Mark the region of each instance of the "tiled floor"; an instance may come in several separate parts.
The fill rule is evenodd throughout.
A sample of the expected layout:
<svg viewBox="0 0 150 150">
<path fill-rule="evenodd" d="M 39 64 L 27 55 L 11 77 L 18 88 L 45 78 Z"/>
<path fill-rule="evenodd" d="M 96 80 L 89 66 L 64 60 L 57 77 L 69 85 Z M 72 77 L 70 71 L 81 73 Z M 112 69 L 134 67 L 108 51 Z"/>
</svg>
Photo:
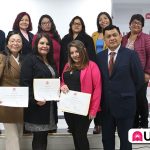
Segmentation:
<svg viewBox="0 0 150 150">
<path fill-rule="evenodd" d="M 74 150 L 73 142 L 72 137 L 66 130 L 61 129 L 61 130 L 57 131 L 59 132 L 55 134 L 49 134 L 48 141 L 48 150 Z M 93 129 L 90 129 L 88 133 L 88 136 L 90 144 L 90 150 L 103 150 L 101 139 L 101 134 L 97 135 L 93 135 L 92 133 Z M 31 146 L 32 136 L 30 135 L 25 135 L 27 136 L 23 136 L 23 138 L 21 144 L 22 145 L 21 150 L 31 150 Z M 133 150 L 149 150 L 150 148 L 150 144 L 134 144 L 133 146 Z M 5 138 L 4 140 L 4 135 L 1 135 L 0 138 L 0 150 L 4 150 L 4 144 Z M 116 135 L 116 150 L 119 150 L 119 140 L 117 134 Z"/>
<path fill-rule="evenodd" d="M 58 133 L 54 135 L 50 135 L 48 139 L 48 146 L 50 150 L 74 150 L 73 145 L 72 137 L 71 135 L 67 133 L 67 127 L 66 123 L 64 119 L 59 119 L 58 126 L 59 130 L 60 129 Z M 103 150 L 102 145 L 101 134 L 99 135 L 93 135 L 92 133 L 94 125 L 93 121 L 90 126 L 90 129 L 88 133 L 89 140 L 91 148 L 90 150 Z M 21 150 L 31 150 L 31 145 L 32 137 L 31 135 L 29 136 L 25 136 L 23 137 L 22 146 Z M 150 144 L 133 144 L 133 150 L 149 150 L 150 148 Z M 4 150 L 4 144 L 5 138 L 4 140 L 4 135 L 1 135 L 0 138 L 0 150 Z M 117 134 L 116 137 L 116 150 L 119 150 L 119 140 Z M 3 125 L 1 124 L 0 123 L 0 128 L 3 129 Z M 56 145 L 59 147 L 54 146 L 52 145 Z M 62 115 L 62 113 L 59 114 Z M 150 120 L 149 121 L 150 123 Z M 150 127 L 150 124 L 149 125 Z M 4 133 L 4 130 L 3 131 Z"/>
</svg>

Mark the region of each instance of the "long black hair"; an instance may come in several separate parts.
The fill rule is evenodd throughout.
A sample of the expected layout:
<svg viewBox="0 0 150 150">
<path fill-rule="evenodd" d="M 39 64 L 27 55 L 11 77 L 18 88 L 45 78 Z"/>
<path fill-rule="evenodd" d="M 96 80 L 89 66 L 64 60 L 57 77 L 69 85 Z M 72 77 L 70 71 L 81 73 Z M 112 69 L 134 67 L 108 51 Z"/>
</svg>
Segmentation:
<svg viewBox="0 0 150 150">
<path fill-rule="evenodd" d="M 37 33 L 37 37 L 34 43 L 33 48 L 33 53 L 37 55 L 38 57 L 42 59 L 42 58 L 39 53 L 38 50 L 38 46 L 39 40 L 43 37 L 45 37 L 48 41 L 49 46 L 50 44 L 50 48 L 48 53 L 46 57 L 49 64 L 49 65 L 54 66 L 55 66 L 53 56 L 53 45 L 52 40 L 51 40 L 49 35 L 46 33 Z"/>
<path fill-rule="evenodd" d="M 6 57 L 6 63 L 5 61 L 6 65 L 5 63 L 7 69 L 11 68 L 10 67 L 10 60 L 11 52 L 9 48 L 7 47 L 9 40 L 12 35 L 14 35 L 18 34 L 20 37 L 22 41 L 22 38 L 19 32 L 17 31 L 9 31 L 7 36 L 6 39 L 5 43 L 6 41 L 5 51 L 4 49 L 3 53 Z M 21 50 L 17 53 L 21 54 L 19 56 L 19 62 L 23 61 L 22 60 L 22 56 L 21 55 L 22 51 Z"/>
<path fill-rule="evenodd" d="M 98 14 L 97 19 L 97 28 L 99 33 L 102 33 L 102 28 L 99 24 L 99 19 L 101 15 L 106 15 L 108 18 L 110 22 L 110 25 L 112 25 L 112 19 L 108 13 L 106 12 L 102 12 Z"/>
<path fill-rule="evenodd" d="M 78 16 L 75 16 L 71 21 L 69 25 L 70 29 L 69 27 L 69 34 L 73 35 L 71 34 L 73 34 L 72 28 L 72 24 L 73 25 L 75 20 L 78 19 L 80 20 L 82 27 L 81 33 L 85 33 L 85 26 L 84 22 L 82 18 Z"/>
<path fill-rule="evenodd" d="M 51 16 L 50 16 L 46 14 L 44 15 L 42 15 L 39 20 L 38 27 L 38 32 L 36 33 L 46 32 L 44 31 L 43 30 L 41 26 L 43 18 L 45 18 L 49 19 L 49 20 L 51 23 L 51 30 L 48 32 L 51 33 L 53 35 L 54 39 L 58 41 L 59 43 L 61 41 L 60 37 L 56 29 L 55 23 L 54 22 Z"/>
</svg>

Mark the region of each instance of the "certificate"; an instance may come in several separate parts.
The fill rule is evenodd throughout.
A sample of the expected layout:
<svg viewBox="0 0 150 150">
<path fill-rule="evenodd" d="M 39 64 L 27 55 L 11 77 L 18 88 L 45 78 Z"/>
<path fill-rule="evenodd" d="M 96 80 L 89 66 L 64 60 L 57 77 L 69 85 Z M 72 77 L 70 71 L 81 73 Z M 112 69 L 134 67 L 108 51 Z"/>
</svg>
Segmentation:
<svg viewBox="0 0 150 150">
<path fill-rule="evenodd" d="M 58 78 L 56 79 L 34 79 L 33 83 L 34 95 L 35 100 L 40 101 L 44 100 L 49 101 L 59 100 L 60 92 L 60 79 Z"/>
<path fill-rule="evenodd" d="M 86 116 L 88 115 L 89 107 L 91 96 L 91 94 L 89 94 L 81 92 L 73 91 L 69 90 L 69 92 L 65 94 L 62 91 L 60 97 L 60 102 L 58 104 L 58 109 L 65 112 L 68 112 L 81 115 Z"/>
<path fill-rule="evenodd" d="M 0 105 L 2 106 L 17 107 L 28 107 L 29 92 L 28 87 L 0 87 L 0 103 L 1 101 Z"/>
</svg>

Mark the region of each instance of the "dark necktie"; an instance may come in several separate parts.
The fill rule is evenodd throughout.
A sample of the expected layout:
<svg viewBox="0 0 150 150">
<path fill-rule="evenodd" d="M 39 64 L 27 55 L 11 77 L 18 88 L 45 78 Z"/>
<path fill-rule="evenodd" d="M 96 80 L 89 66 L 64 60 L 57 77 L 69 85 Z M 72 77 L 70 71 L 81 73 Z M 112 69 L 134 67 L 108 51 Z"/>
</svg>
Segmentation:
<svg viewBox="0 0 150 150">
<path fill-rule="evenodd" d="M 109 76 L 111 76 L 114 65 L 114 57 L 116 53 L 114 52 L 112 52 L 108 55 L 110 55 L 109 64 L 108 63 Z"/>
</svg>

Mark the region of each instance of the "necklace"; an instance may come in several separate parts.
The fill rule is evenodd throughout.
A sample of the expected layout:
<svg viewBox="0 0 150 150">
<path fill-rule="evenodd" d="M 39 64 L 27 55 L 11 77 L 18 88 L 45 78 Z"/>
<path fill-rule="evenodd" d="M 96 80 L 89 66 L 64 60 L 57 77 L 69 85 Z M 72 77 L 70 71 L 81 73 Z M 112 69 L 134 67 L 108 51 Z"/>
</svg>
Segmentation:
<svg viewBox="0 0 150 150">
<path fill-rule="evenodd" d="M 73 71 L 70 71 L 70 75 L 74 74 L 73 73 Z"/>
</svg>

